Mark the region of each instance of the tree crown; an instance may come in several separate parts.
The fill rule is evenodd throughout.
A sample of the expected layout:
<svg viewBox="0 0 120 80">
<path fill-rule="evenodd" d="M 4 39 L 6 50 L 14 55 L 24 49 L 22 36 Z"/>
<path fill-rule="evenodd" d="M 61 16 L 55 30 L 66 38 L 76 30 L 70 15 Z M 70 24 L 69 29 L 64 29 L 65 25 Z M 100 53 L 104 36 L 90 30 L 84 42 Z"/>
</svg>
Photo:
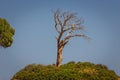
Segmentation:
<svg viewBox="0 0 120 80">
<path fill-rule="evenodd" d="M 13 36 L 15 32 L 15 29 L 11 27 L 9 23 L 8 23 L 6 19 L 2 18 L 0 18 L 0 46 L 4 47 L 5 48 L 10 47 L 13 42 Z"/>
</svg>

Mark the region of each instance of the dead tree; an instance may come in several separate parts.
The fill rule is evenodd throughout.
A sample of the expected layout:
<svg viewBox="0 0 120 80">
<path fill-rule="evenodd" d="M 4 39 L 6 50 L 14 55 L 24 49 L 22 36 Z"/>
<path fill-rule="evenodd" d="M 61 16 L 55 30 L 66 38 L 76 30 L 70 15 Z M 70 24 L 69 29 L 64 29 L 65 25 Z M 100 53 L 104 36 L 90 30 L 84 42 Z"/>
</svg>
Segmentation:
<svg viewBox="0 0 120 80">
<path fill-rule="evenodd" d="M 83 25 L 83 21 L 82 19 L 77 17 L 76 14 L 77 13 L 62 12 L 58 9 L 58 11 L 57 9 L 54 13 L 54 16 L 55 28 L 58 34 L 57 38 L 56 36 L 57 44 L 57 55 L 56 66 L 59 67 L 60 67 L 60 66 L 62 62 L 62 52 L 66 44 L 68 44 L 69 40 L 74 37 L 80 37 L 87 38 L 87 37 L 86 35 L 81 33 L 82 30 L 83 32 L 83 27 L 82 23 Z"/>
</svg>

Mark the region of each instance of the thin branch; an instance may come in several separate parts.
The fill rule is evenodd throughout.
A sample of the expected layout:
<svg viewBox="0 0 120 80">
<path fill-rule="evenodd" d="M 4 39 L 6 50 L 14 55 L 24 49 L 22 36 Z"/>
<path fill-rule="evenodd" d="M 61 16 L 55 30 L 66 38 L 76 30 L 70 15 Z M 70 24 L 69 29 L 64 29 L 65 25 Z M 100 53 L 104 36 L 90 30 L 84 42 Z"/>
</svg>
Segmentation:
<svg viewBox="0 0 120 80">
<path fill-rule="evenodd" d="M 83 34 L 73 34 L 75 35 L 70 35 L 64 38 L 64 41 L 69 41 L 70 38 L 75 37 L 80 37 L 89 38 Z"/>
<path fill-rule="evenodd" d="M 84 29 L 81 27 L 69 27 L 71 28 L 64 29 L 64 31 L 62 32 L 71 31 L 82 30 Z"/>
<path fill-rule="evenodd" d="M 58 33 L 60 33 L 60 31 L 59 31 L 57 26 L 58 26 L 56 22 L 55 24 L 55 28 Z"/>
<path fill-rule="evenodd" d="M 60 33 L 57 40 L 58 42 L 59 43 L 60 43 L 62 35 L 63 35 L 63 32 L 60 32 Z"/>
<path fill-rule="evenodd" d="M 62 24 L 62 20 L 60 18 L 61 14 L 60 16 L 60 11 L 58 9 L 54 14 L 54 18 L 56 31 L 60 34 L 60 33 L 63 29 L 64 26 Z M 61 28 L 58 28 L 59 27 Z"/>
<path fill-rule="evenodd" d="M 63 25 L 64 26 L 66 26 L 67 22 L 71 19 L 76 17 L 75 16 L 74 14 L 68 14 L 65 18 Z"/>
<path fill-rule="evenodd" d="M 58 28 L 58 24 L 56 18 L 56 13 L 54 13 L 54 18 L 55 24 L 55 28 L 58 33 L 60 33 L 59 29 Z"/>
<path fill-rule="evenodd" d="M 61 22 L 60 18 L 58 14 L 56 17 L 58 21 L 58 23 L 62 28 L 62 20 Z"/>
</svg>

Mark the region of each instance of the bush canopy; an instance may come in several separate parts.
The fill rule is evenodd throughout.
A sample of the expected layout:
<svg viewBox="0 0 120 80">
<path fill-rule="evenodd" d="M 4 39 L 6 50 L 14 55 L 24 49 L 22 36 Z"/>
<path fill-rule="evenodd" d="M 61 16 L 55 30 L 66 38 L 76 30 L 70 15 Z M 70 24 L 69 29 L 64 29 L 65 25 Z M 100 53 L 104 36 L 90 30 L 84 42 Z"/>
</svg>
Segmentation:
<svg viewBox="0 0 120 80">
<path fill-rule="evenodd" d="M 118 78 L 118 77 L 115 73 L 114 71 L 108 69 L 105 65 L 99 64 L 95 64 L 88 62 L 78 62 L 76 63 L 72 61 L 66 64 L 60 65 L 62 66 L 58 68 L 56 67 L 54 66 L 56 65 L 48 65 L 44 66 L 46 65 L 36 64 L 32 64 L 28 65 L 23 69 L 16 73 L 11 80 L 117 80 Z"/>
</svg>

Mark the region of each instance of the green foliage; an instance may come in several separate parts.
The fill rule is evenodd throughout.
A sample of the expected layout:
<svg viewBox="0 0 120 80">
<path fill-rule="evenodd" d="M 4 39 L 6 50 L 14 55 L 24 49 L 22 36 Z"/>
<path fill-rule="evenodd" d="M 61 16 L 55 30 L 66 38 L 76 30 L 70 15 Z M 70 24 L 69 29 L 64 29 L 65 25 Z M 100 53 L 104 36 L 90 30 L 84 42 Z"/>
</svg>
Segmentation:
<svg viewBox="0 0 120 80">
<path fill-rule="evenodd" d="M 10 47 L 13 41 L 13 36 L 15 32 L 15 31 L 10 25 L 7 21 L 6 19 L 0 18 L 0 46 L 4 47 L 5 48 Z"/>
<path fill-rule="evenodd" d="M 88 62 L 80 62 L 76 63 L 72 61 L 66 64 L 61 65 L 61 66 L 62 67 L 58 68 L 52 65 L 46 65 L 48 66 L 37 64 L 31 64 L 27 66 L 23 69 L 16 73 L 11 80 L 117 80 L 118 78 L 118 77 L 115 73 L 114 71 L 108 69 L 105 65 L 97 64 L 98 65 Z"/>
</svg>

